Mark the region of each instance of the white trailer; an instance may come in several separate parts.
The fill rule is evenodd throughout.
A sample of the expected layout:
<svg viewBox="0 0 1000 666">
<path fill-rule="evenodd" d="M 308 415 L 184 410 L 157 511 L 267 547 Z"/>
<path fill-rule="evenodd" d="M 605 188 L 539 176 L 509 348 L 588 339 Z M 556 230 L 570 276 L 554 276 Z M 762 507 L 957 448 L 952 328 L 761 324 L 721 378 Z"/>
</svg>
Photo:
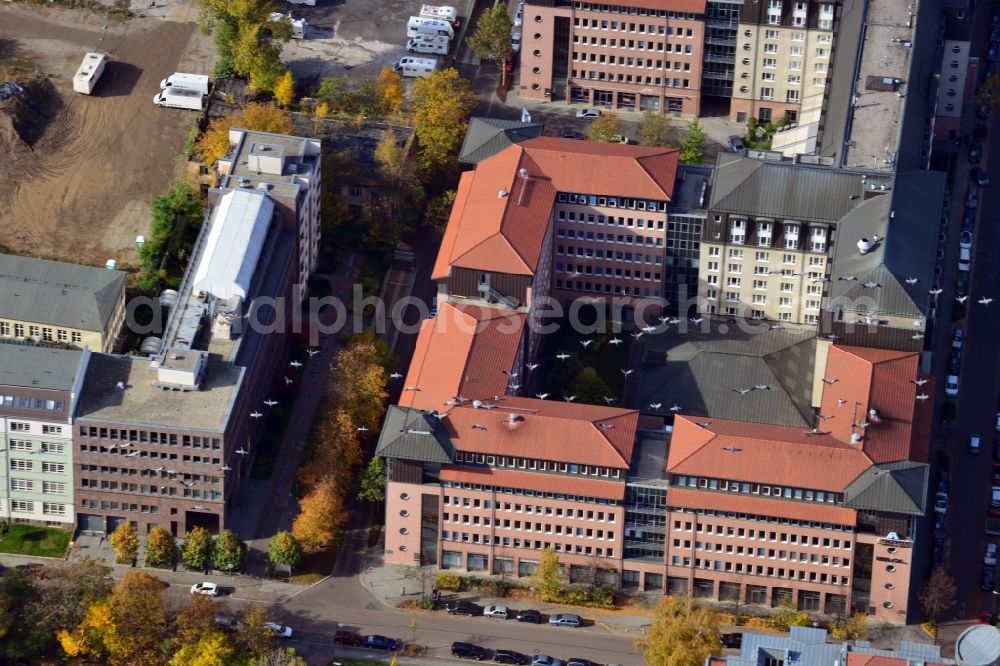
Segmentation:
<svg viewBox="0 0 1000 666">
<path fill-rule="evenodd" d="M 410 39 L 407 43 L 406 48 L 409 53 L 433 54 L 440 55 L 446 55 L 449 50 L 449 42 L 445 40 L 443 41 L 426 41 L 415 39 Z"/>
<path fill-rule="evenodd" d="M 454 29 L 459 29 L 460 23 L 456 7 L 450 6 L 439 6 L 424 4 L 421 8 L 419 15 L 420 17 L 444 20 L 450 23 Z"/>
<path fill-rule="evenodd" d="M 407 77 L 425 77 L 429 76 L 435 72 L 437 68 L 437 60 L 430 58 L 408 57 L 403 57 L 398 62 L 393 65 L 393 69 L 402 76 Z"/>
<path fill-rule="evenodd" d="M 414 16 L 409 18 L 407 29 L 407 38 L 412 39 L 419 35 L 434 36 L 443 36 L 449 39 L 454 38 L 454 31 L 450 23 L 444 20 L 419 17 Z"/>
<path fill-rule="evenodd" d="M 284 0 L 292 4 L 298 5 L 315 6 L 316 4 L 316 0 Z"/>
<path fill-rule="evenodd" d="M 99 80 L 105 69 L 108 59 L 107 54 L 96 52 L 92 52 L 86 54 L 81 64 L 73 78 L 73 88 L 75 92 L 86 94 L 92 94 Z"/>
<path fill-rule="evenodd" d="M 181 88 L 169 87 L 164 89 L 154 97 L 154 104 L 164 107 L 186 109 L 200 111 L 203 109 L 203 96 L 199 91 Z"/>
<path fill-rule="evenodd" d="M 305 19 L 295 19 L 289 14 L 287 16 L 292 25 L 292 38 L 297 39 L 304 39 L 305 30 L 307 25 Z M 279 21 L 287 15 L 275 12 L 270 15 L 271 20 Z"/>
<path fill-rule="evenodd" d="M 206 75 L 200 75 L 176 72 L 160 82 L 160 90 L 170 87 L 195 90 L 204 95 L 209 94 L 209 77 Z"/>
</svg>

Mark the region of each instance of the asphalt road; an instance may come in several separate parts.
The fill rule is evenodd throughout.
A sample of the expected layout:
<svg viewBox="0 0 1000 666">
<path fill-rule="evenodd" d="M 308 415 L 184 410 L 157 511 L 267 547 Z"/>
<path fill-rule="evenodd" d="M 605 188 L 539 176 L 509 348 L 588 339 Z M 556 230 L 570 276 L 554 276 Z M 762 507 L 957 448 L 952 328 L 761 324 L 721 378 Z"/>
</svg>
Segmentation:
<svg viewBox="0 0 1000 666">
<path fill-rule="evenodd" d="M 993 184 L 981 189 L 973 251 L 973 265 L 965 325 L 967 338 L 964 348 L 956 419 L 942 428 L 940 438 L 950 458 L 950 491 L 948 516 L 949 554 L 946 564 L 958 587 L 956 614 L 958 618 L 971 618 L 980 610 L 996 610 L 997 596 L 979 588 L 986 540 L 999 541 L 984 532 L 985 512 L 989 506 L 993 458 L 993 445 L 998 397 L 998 342 L 1000 338 L 1000 291 L 998 287 L 1000 239 L 995 230 L 994 212 L 1000 209 L 1000 132 L 992 132 L 987 141 L 989 164 L 983 163 Z M 954 275 L 958 244 L 954 239 L 960 229 L 966 194 L 967 150 L 963 147 L 956 165 L 956 183 L 953 192 L 953 210 L 947 270 Z M 988 9 L 980 9 L 983 16 L 976 16 L 973 55 L 984 56 L 989 28 Z M 935 364 L 940 368 L 947 365 L 951 334 L 945 330 L 939 334 L 938 348 L 945 348 Z M 976 455 L 968 453 L 969 435 L 982 436 L 983 453 Z M 943 390 L 945 372 L 938 370 L 939 388 Z M 987 306 L 975 302 L 984 297 L 996 300 Z M 942 296 L 955 296 L 947 290 Z M 950 321 L 939 316 L 939 321 Z"/>
</svg>

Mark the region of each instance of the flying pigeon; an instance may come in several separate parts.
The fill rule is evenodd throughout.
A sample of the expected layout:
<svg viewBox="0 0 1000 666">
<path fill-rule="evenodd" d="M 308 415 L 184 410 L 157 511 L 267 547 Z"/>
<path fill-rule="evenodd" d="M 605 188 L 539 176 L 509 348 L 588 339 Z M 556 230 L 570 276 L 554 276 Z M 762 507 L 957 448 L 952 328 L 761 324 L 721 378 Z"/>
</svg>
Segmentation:
<svg viewBox="0 0 1000 666">
<path fill-rule="evenodd" d="M 804 431 L 804 434 L 809 435 L 824 435 L 831 434 L 828 432 L 819 430 L 818 428 L 812 428 L 814 429 L 808 431 Z"/>
<path fill-rule="evenodd" d="M 769 385 L 763 384 L 758 384 L 754 386 L 755 391 L 756 390 L 763 390 L 770 391 L 771 389 Z"/>
<path fill-rule="evenodd" d="M 676 413 L 682 410 L 682 409 L 683 408 L 676 404 L 674 404 L 668 409 L 671 411 Z"/>
<path fill-rule="evenodd" d="M 928 380 L 926 379 L 917 379 L 913 380 L 910 380 L 918 386 L 922 386 L 928 382 Z"/>
<path fill-rule="evenodd" d="M 830 334 L 826 337 L 829 339 L 834 341 L 841 338 L 840 337 L 835 334 Z"/>
<path fill-rule="evenodd" d="M 268 399 L 262 402 L 269 407 L 272 407 L 278 404 L 279 404 L 278 401 Z"/>
<path fill-rule="evenodd" d="M 919 280 L 918 278 L 914 278 L 910 277 L 912 278 L 906 278 L 905 281 L 908 284 L 916 284 L 920 281 Z"/>
<path fill-rule="evenodd" d="M 608 341 L 608 344 L 613 345 L 617 345 L 615 346 L 622 344 L 622 340 L 616 337 Z"/>
<path fill-rule="evenodd" d="M 359 426 L 357 429 L 358 432 L 367 432 L 369 429 L 365 426 Z"/>
<path fill-rule="evenodd" d="M 631 334 L 633 338 L 637 340 L 641 338 L 644 332 L 638 331 Z"/>
<path fill-rule="evenodd" d="M 626 377 L 635 371 L 632 369 L 622 369 L 621 371 Z"/>
<path fill-rule="evenodd" d="M 868 289 L 872 289 L 881 287 L 881 284 L 871 281 L 869 281 L 862 284 L 862 287 Z"/>
<path fill-rule="evenodd" d="M 529 362 L 526 366 L 529 372 L 532 371 L 538 367 L 539 367 L 539 364 L 535 363 L 534 364 L 530 363 Z"/>
<path fill-rule="evenodd" d="M 414 385 L 415 386 L 410 386 L 406 387 L 405 391 L 409 391 L 418 392 L 422 390 L 419 387 Z"/>
<path fill-rule="evenodd" d="M 784 325 L 779 322 L 772 325 L 770 327 L 771 330 L 780 330 L 785 328 Z"/>
<path fill-rule="evenodd" d="M 662 403 L 651 403 L 650 402 L 649 407 L 654 410 L 658 410 L 662 407 Z"/>
<path fill-rule="evenodd" d="M 401 373 L 397 372 L 393 372 L 393 373 L 389 375 L 389 378 L 394 380 L 402 378 L 403 376 Z"/>
<path fill-rule="evenodd" d="M 857 280 L 857 277 L 853 276 L 842 276 L 838 278 L 838 281 L 848 281 L 848 282 Z"/>
<path fill-rule="evenodd" d="M 255 411 L 250 413 L 250 417 L 253 418 L 260 418 L 264 415 L 262 413 Z"/>
<path fill-rule="evenodd" d="M 816 416 L 822 420 L 827 420 L 833 418 L 835 417 L 831 415 L 825 415 L 817 412 Z"/>
<path fill-rule="evenodd" d="M 473 429 L 483 430 L 487 430 L 486 426 L 483 424 L 478 424 L 478 423 L 473 425 Z"/>
<path fill-rule="evenodd" d="M 931 397 L 927 394 L 920 394 L 916 396 L 916 399 L 921 401 L 929 399 Z"/>
<path fill-rule="evenodd" d="M 294 360 L 288 364 L 292 367 L 298 368 L 302 367 L 302 363 Z"/>
<path fill-rule="evenodd" d="M 501 373 L 507 375 L 510 379 L 514 379 L 518 376 L 519 372 L 510 372 L 506 370 L 501 370 Z"/>
<path fill-rule="evenodd" d="M 925 336 L 922 334 L 915 334 L 910 338 L 917 340 L 917 339 L 921 339 Z"/>
<path fill-rule="evenodd" d="M 539 393 L 535 395 L 537 399 L 543 400 L 549 396 L 549 393 Z"/>
<path fill-rule="evenodd" d="M 929 294 L 936 296 L 944 292 L 942 288 L 936 288 L 938 289 L 933 289 L 929 290 Z"/>
<path fill-rule="evenodd" d="M 692 317 L 694 318 L 689 318 L 689 322 L 696 325 L 702 323 L 703 319 L 702 317 Z"/>
<path fill-rule="evenodd" d="M 580 343 L 585 349 L 594 341 L 592 339 L 588 339 L 586 340 L 581 340 Z"/>
<path fill-rule="evenodd" d="M 987 305 L 992 302 L 993 298 L 991 298 L 984 297 L 980 299 L 979 298 L 978 303 L 985 305 Z"/>
<path fill-rule="evenodd" d="M 226 472 L 231 471 L 232 468 L 230 467 L 226 464 L 224 464 L 220 469 L 221 471 Z"/>
<path fill-rule="evenodd" d="M 960 303 L 964 304 L 965 302 L 968 298 L 968 296 L 959 296 L 961 297 L 956 297 L 956 301 Z"/>
<path fill-rule="evenodd" d="M 699 427 L 703 429 L 707 429 L 711 424 L 711 422 L 702 422 L 695 424 Z"/>
<path fill-rule="evenodd" d="M 748 393 L 754 389 L 744 388 L 733 388 L 732 391 L 736 392 L 741 395 L 744 395 Z"/>
<path fill-rule="evenodd" d="M 655 331 L 655 327 L 650 325 L 648 325 L 644 327 L 643 326 L 642 331 L 646 333 L 651 333 Z"/>
<path fill-rule="evenodd" d="M 285 380 L 286 385 L 290 385 L 294 383 L 294 380 L 291 379 L 287 377 L 284 377 L 284 382 Z"/>
<path fill-rule="evenodd" d="M 242 455 L 248 455 L 250 451 L 243 449 L 242 447 L 236 451 L 237 454 Z"/>
<path fill-rule="evenodd" d="M 666 316 L 658 316 L 657 319 L 662 323 L 660 324 L 664 324 L 668 323 L 670 318 Z"/>
<path fill-rule="evenodd" d="M 140 455 L 141 453 L 142 452 L 137 450 L 131 453 L 126 454 L 126 457 L 135 457 Z"/>
<path fill-rule="evenodd" d="M 567 402 L 573 402 L 576 398 L 575 394 L 572 396 L 563 396 L 563 399 Z"/>
<path fill-rule="evenodd" d="M 315 356 L 315 355 L 320 353 L 320 350 L 316 349 L 306 349 L 307 353 L 310 357 Z"/>
<path fill-rule="evenodd" d="M 510 384 L 508 385 L 508 389 L 515 392 L 520 389 L 521 385 L 519 384 L 513 383 L 515 384 Z"/>
<path fill-rule="evenodd" d="M 826 378 L 821 379 L 825 384 L 830 385 L 837 383 L 840 380 L 837 378 L 830 379 Z"/>
<path fill-rule="evenodd" d="M 560 353 L 555 356 L 555 358 L 560 360 L 564 360 L 570 357 L 570 355 L 565 353 Z"/>
<path fill-rule="evenodd" d="M 609 405 L 612 404 L 615 400 L 613 397 L 605 396 L 603 396 L 603 400 Z"/>
</svg>

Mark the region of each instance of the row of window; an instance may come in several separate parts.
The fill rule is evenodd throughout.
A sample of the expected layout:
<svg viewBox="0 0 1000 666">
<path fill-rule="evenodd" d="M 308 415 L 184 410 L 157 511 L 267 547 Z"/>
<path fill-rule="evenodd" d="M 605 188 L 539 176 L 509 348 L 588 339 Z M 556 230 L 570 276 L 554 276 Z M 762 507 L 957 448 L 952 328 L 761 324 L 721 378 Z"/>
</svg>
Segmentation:
<svg viewBox="0 0 1000 666">
<path fill-rule="evenodd" d="M 159 514 L 159 507 L 156 505 L 140 505 L 129 503 L 103 500 L 99 501 L 94 499 L 81 499 L 81 508 L 88 509 L 98 509 L 131 512 L 137 512 L 155 514 Z"/>
<path fill-rule="evenodd" d="M 95 438 L 167 445 L 176 447 L 179 443 L 183 447 L 213 449 L 217 450 L 221 448 L 221 439 L 217 437 L 208 437 L 194 436 L 185 434 L 178 439 L 177 433 L 170 433 L 151 431 L 130 430 L 113 428 L 88 426 L 79 426 L 79 433 L 81 437 Z"/>
<path fill-rule="evenodd" d="M 62 411 L 65 405 L 64 401 L 58 400 L 51 400 L 21 396 L 9 395 L 0 395 L 0 407 L 23 409 L 51 411 Z M 29 424 L 25 423 L 12 423 L 10 425 L 10 430 L 14 431 L 29 432 L 31 429 Z M 43 426 L 43 431 L 47 427 L 51 428 L 59 426 Z"/>
<path fill-rule="evenodd" d="M 730 259 L 741 260 L 744 258 L 744 250 L 737 248 L 729 248 L 727 255 Z M 798 264 L 799 255 L 794 254 L 784 253 L 782 256 L 782 263 L 792 265 Z M 770 257 L 771 253 L 767 251 L 755 251 L 754 260 L 758 262 L 770 262 Z M 718 246 L 708 246 L 708 257 L 719 257 L 722 249 Z"/>
<path fill-rule="evenodd" d="M 40 443 L 39 447 L 36 449 L 33 442 L 28 440 L 17 440 L 13 439 L 9 441 L 9 447 L 11 451 L 33 451 L 37 450 L 41 453 L 61 455 L 65 453 L 66 442 L 51 442 L 45 441 Z"/>
<path fill-rule="evenodd" d="M 443 522 L 486 527 L 493 527 L 499 529 L 508 529 L 540 532 L 548 534 L 575 536 L 581 538 L 606 540 L 614 540 L 615 536 L 613 530 L 608 530 L 580 527 L 564 526 L 560 524 L 543 523 L 506 519 L 496 519 L 495 523 L 490 517 L 482 517 L 478 515 L 444 513 L 442 518 Z"/>
<path fill-rule="evenodd" d="M 723 309 L 723 313 L 727 315 L 738 316 L 745 316 L 745 313 L 740 312 L 740 308 L 727 306 Z M 718 314 L 718 307 L 711 303 L 704 303 L 700 311 L 709 314 Z M 804 314 L 801 321 L 806 324 L 818 324 L 818 314 Z M 776 314 L 779 321 L 788 322 L 792 321 L 791 313 L 787 312 L 780 312 Z M 749 316 L 761 318 L 765 317 L 764 310 L 752 309 Z M 713 290 L 708 290 L 712 295 L 712 300 L 717 299 L 717 293 Z"/>
<path fill-rule="evenodd" d="M 22 479 L 12 478 L 10 481 L 10 487 L 12 491 L 27 492 L 34 492 L 38 484 L 37 481 L 29 479 Z M 41 492 L 44 494 L 66 494 L 66 482 L 61 482 L 43 481 L 41 484 Z"/>
<path fill-rule="evenodd" d="M 28 513 L 34 513 L 36 509 L 36 502 L 28 500 L 11 500 L 11 509 L 13 512 Z M 66 515 L 66 505 L 61 503 L 41 502 L 43 515 L 57 515 L 59 516 Z"/>
<path fill-rule="evenodd" d="M 735 512 L 721 511 L 706 509 L 692 509 L 684 507 L 676 507 L 669 509 L 676 513 L 687 514 L 745 521 L 749 521 L 814 529 L 850 532 L 854 531 L 853 525 L 840 525 L 826 522 L 792 519 L 781 517 Z M 680 521 L 675 520 L 673 530 L 678 531 L 692 532 L 693 522 L 685 521 L 682 527 Z M 720 530 L 725 529 L 726 536 L 733 536 L 728 527 L 719 525 L 716 534 L 723 534 Z"/>
<path fill-rule="evenodd" d="M 634 258 L 632 252 L 606 250 L 602 248 L 576 247 L 575 252 L 576 256 L 596 257 L 600 259 L 614 259 L 620 261 L 639 263 L 654 264 L 662 264 L 662 255 L 644 255 L 640 253 L 635 253 Z M 573 238 L 577 240 L 584 240 L 602 242 L 606 242 L 603 233 L 588 232 L 558 229 L 557 236 Z M 557 248 L 557 254 L 566 254 L 572 256 L 574 252 L 574 246 L 565 247 L 560 245 Z M 608 234 L 608 238 L 613 238 L 613 234 Z"/>
<path fill-rule="evenodd" d="M 802 535 L 794 532 L 790 533 L 742 528 L 736 528 L 732 526 L 699 522 L 693 533 L 740 538 L 777 543 L 789 543 L 795 545 L 810 546 L 818 548 L 826 548 L 851 550 L 854 544 L 848 539 Z M 673 524 L 673 531 L 692 532 L 691 523 L 679 521 L 675 520 Z M 690 547 L 690 541 L 684 541 L 685 547 Z M 674 545 L 679 545 L 679 541 L 675 540 Z M 695 543 L 700 548 L 700 541 Z"/>
<path fill-rule="evenodd" d="M 483 484 L 474 484 L 449 481 L 442 481 L 442 486 L 446 488 L 457 488 L 476 491 L 493 492 L 500 494 L 509 494 L 521 496 L 591 503 L 602 505 L 619 505 L 618 500 L 561 493 L 556 493 L 526 489 L 495 486 Z"/>
<path fill-rule="evenodd" d="M 558 273 L 566 273 L 572 275 L 593 275 L 597 277 L 613 277 L 621 279 L 630 279 L 660 282 L 661 278 L 660 272 L 643 271 L 626 269 L 597 266 L 568 264 L 564 266 L 560 261 L 555 264 L 555 271 Z"/>
<path fill-rule="evenodd" d="M 161 451 L 130 450 L 124 446 L 111 445 L 110 447 L 80 445 L 80 452 L 98 453 L 114 455 L 119 455 L 126 457 L 146 458 L 173 461 L 178 461 L 217 465 L 222 463 L 220 458 L 206 456 L 183 454 L 178 458 L 178 454 Z"/>
<path fill-rule="evenodd" d="M 671 50 L 671 44 L 667 42 L 646 40 L 631 40 L 592 36 L 574 34 L 572 43 L 587 46 L 598 46 L 608 48 L 618 48 L 632 50 L 638 50 L 656 52 L 681 52 L 680 44 L 674 44 Z M 574 60 L 576 56 L 574 51 Z"/>
<path fill-rule="evenodd" d="M 695 36 L 692 28 L 677 27 L 652 24 L 635 23 L 606 19 L 593 19 L 576 16 L 574 20 L 574 26 L 580 28 L 588 28 L 627 32 L 641 34 L 675 36 L 691 38 Z M 695 20 L 697 16 L 693 13 L 678 13 L 677 19 Z"/>
<path fill-rule="evenodd" d="M 663 220 L 657 220 L 619 216 L 579 212 L 560 208 L 557 214 L 557 220 L 583 223 L 624 227 L 653 229 L 655 224 L 655 229 L 664 230 Z"/>
<path fill-rule="evenodd" d="M 577 231 L 574 236 L 568 237 L 584 240 L 584 239 L 599 242 L 650 247 L 663 247 L 663 237 L 644 236 L 627 234 L 619 234 L 596 232 L 589 232 Z M 557 237 L 564 237 L 561 232 L 570 233 L 574 231 L 569 229 L 557 229 Z M 557 246 L 557 253 L 563 253 L 563 245 Z M 571 246 L 566 253 L 571 254 L 574 252 Z"/>
<path fill-rule="evenodd" d="M 99 472 L 105 475 L 114 475 L 160 479 L 167 480 L 176 480 L 180 479 L 186 484 L 195 484 L 202 483 L 210 485 L 218 483 L 223 479 L 217 476 L 187 473 L 181 473 L 176 470 L 159 467 L 155 469 L 141 469 L 110 466 L 101 466 L 89 464 L 80 464 L 80 472 Z"/>
<path fill-rule="evenodd" d="M 585 79 L 610 82 L 629 83 L 678 88 L 690 88 L 690 80 L 677 78 L 663 78 L 646 76 L 645 78 L 629 74 L 599 71 L 595 70 L 580 70 L 572 69 L 571 76 L 575 79 Z"/>
<path fill-rule="evenodd" d="M 588 281 L 578 281 L 555 279 L 555 287 L 559 289 L 593 292 L 639 297 L 650 297 L 659 298 L 661 295 L 661 290 L 657 287 L 652 288 L 646 287 L 630 287 L 626 285 L 606 283 L 592 283 Z"/>
<path fill-rule="evenodd" d="M 767 299 L 765 295 L 761 294 L 752 294 L 750 303 L 754 305 L 767 305 Z M 783 308 L 795 308 L 792 297 L 780 297 L 778 300 L 778 307 Z M 741 296 L 739 292 L 726 291 L 724 299 L 728 302 L 741 302 Z M 705 294 L 706 301 L 718 301 L 718 293 L 716 289 L 706 289 Z M 816 300 L 804 300 L 804 308 L 818 310 L 820 307 L 820 301 Z M 755 311 L 751 316 L 758 315 Z M 761 311 L 758 316 L 764 316 Z M 790 316 L 783 319 L 790 320 Z"/>
<path fill-rule="evenodd" d="M 571 463 L 540 460 L 535 459 L 456 451 L 455 456 L 455 461 L 501 468 L 522 469 L 568 473 L 573 474 L 617 478 L 621 478 L 621 469 Z"/>
<path fill-rule="evenodd" d="M 614 208 L 667 212 L 667 201 L 644 200 L 627 197 L 567 193 L 559 192 L 557 196 L 557 202 Z"/>
<path fill-rule="evenodd" d="M 732 288 L 742 288 L 742 278 L 735 276 L 727 276 L 726 281 L 726 286 Z M 767 280 L 759 279 L 754 279 L 752 282 L 753 289 L 764 291 L 768 290 L 768 284 Z M 822 293 L 822 284 L 809 284 L 806 289 L 806 293 L 818 295 Z M 794 293 L 794 283 L 781 282 L 779 283 L 781 292 Z M 719 285 L 719 275 L 705 275 L 706 284 L 713 285 Z"/>
<path fill-rule="evenodd" d="M 716 560 L 703 560 L 695 558 L 695 568 L 725 572 L 734 572 L 738 574 L 774 577 L 792 580 L 825 584 L 842 585 L 850 585 L 850 577 L 846 575 L 836 575 L 810 570 L 800 570 L 780 568 L 736 562 Z M 672 555 L 671 564 L 675 566 L 691 567 L 692 558 Z"/>
<path fill-rule="evenodd" d="M 581 52 L 573 51 L 572 56 L 573 62 L 597 64 L 616 66 L 672 71 L 691 71 L 691 62 L 659 60 L 594 52 Z M 691 55 L 691 50 L 682 50 L 680 44 L 676 44 L 673 53 L 680 55 Z M 690 49 L 689 45 L 686 49 Z"/>
<path fill-rule="evenodd" d="M 12 458 L 10 461 L 10 470 L 15 471 L 26 471 L 30 472 L 36 470 L 35 461 L 26 459 L 20 459 Z M 44 473 L 64 474 L 66 469 L 65 463 L 61 463 L 42 461 L 40 469 Z"/>
<path fill-rule="evenodd" d="M 616 515 L 611 512 L 589 510 L 536 505 L 505 502 L 496 502 L 495 509 L 499 511 L 570 518 L 592 521 L 616 523 Z M 491 500 L 456 496 L 452 497 L 445 494 L 443 498 L 443 505 L 448 506 L 490 509 L 494 508 Z"/>
<path fill-rule="evenodd" d="M 476 533 L 442 530 L 441 537 L 443 541 L 462 542 L 468 543 L 500 545 L 507 548 L 519 548 L 541 550 L 550 548 L 558 553 L 593 555 L 600 557 L 614 557 L 614 548 L 586 546 L 579 544 L 567 544 L 547 542 L 536 540 L 507 537 L 497 537 L 495 541 L 488 534 L 482 535 Z"/>
<path fill-rule="evenodd" d="M 82 343 L 82 334 L 77 331 L 68 331 L 65 329 L 55 329 L 55 337 L 53 334 L 53 329 L 49 327 L 42 327 L 35 325 L 30 325 L 26 328 L 24 324 L 19 323 L 11 324 L 10 322 L 0 321 L 0 336 L 4 337 L 25 338 L 31 338 L 35 340 L 53 341 L 66 342 L 70 340 L 74 343 Z M 28 335 L 24 335 L 27 329 Z"/>
<path fill-rule="evenodd" d="M 121 492 L 167 496 L 172 497 L 178 496 L 197 499 L 217 500 L 222 498 L 222 492 L 208 489 L 204 490 L 193 488 L 185 487 L 179 491 L 176 487 L 162 486 L 121 482 L 104 479 L 81 478 L 80 483 L 82 489 Z"/>
<path fill-rule="evenodd" d="M 636 16 L 644 16 L 675 19 L 683 19 L 692 20 L 696 19 L 699 15 L 688 12 L 680 12 L 671 10 L 646 8 L 642 7 L 628 6 L 621 6 L 612 4 L 584 2 L 575 2 L 573 5 L 575 9 L 585 11 L 598 11 L 605 13 L 626 14 Z"/>
<path fill-rule="evenodd" d="M 701 489 L 720 490 L 745 494 L 754 494 L 798 500 L 828 503 L 842 503 L 842 494 L 825 491 L 760 484 L 682 475 L 675 475 L 672 480 L 672 485 L 679 486 L 697 487 Z"/>
</svg>

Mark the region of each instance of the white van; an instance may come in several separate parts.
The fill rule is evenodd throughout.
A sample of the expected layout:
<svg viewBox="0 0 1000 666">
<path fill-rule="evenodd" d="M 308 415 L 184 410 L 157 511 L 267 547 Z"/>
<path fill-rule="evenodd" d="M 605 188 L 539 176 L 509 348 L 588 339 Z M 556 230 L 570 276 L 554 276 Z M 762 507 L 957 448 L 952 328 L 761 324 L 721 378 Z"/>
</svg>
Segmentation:
<svg viewBox="0 0 1000 666">
<path fill-rule="evenodd" d="M 176 72 L 160 82 L 160 90 L 170 87 L 187 89 L 199 91 L 203 95 L 209 94 L 209 77 L 206 75 L 200 75 Z"/>
<path fill-rule="evenodd" d="M 969 272 L 971 265 L 971 251 L 967 248 L 960 248 L 960 256 L 958 264 L 958 270 L 960 271 Z"/>
<path fill-rule="evenodd" d="M 449 50 L 449 41 L 427 41 L 416 39 L 410 39 L 407 43 L 406 48 L 408 53 L 418 53 L 427 54 L 446 55 Z"/>
<path fill-rule="evenodd" d="M 292 39 L 304 39 L 304 35 L 306 27 L 306 21 L 303 19 L 295 19 L 289 13 L 288 17 L 292 26 Z M 276 12 L 269 15 L 273 21 L 281 21 L 286 15 Z"/>
<path fill-rule="evenodd" d="M 454 31 L 450 23 L 443 20 L 412 16 L 409 19 L 407 27 L 407 36 L 410 40 L 418 35 L 439 36 L 444 36 L 450 39 L 454 38 Z"/>
<path fill-rule="evenodd" d="M 460 27 L 457 10 L 454 6 L 439 6 L 424 4 L 421 8 L 419 16 L 425 18 L 438 19 L 447 21 L 456 29 Z"/>
<path fill-rule="evenodd" d="M 86 54 L 73 79 L 73 88 L 75 92 L 86 94 L 92 94 L 100 78 L 104 71 L 109 58 L 107 54 L 96 52 L 92 52 Z"/>
<path fill-rule="evenodd" d="M 393 70 L 405 77 L 425 77 L 429 76 L 435 72 L 437 68 L 437 60 L 430 58 L 408 57 L 403 57 L 398 62 L 393 65 Z"/>
</svg>

